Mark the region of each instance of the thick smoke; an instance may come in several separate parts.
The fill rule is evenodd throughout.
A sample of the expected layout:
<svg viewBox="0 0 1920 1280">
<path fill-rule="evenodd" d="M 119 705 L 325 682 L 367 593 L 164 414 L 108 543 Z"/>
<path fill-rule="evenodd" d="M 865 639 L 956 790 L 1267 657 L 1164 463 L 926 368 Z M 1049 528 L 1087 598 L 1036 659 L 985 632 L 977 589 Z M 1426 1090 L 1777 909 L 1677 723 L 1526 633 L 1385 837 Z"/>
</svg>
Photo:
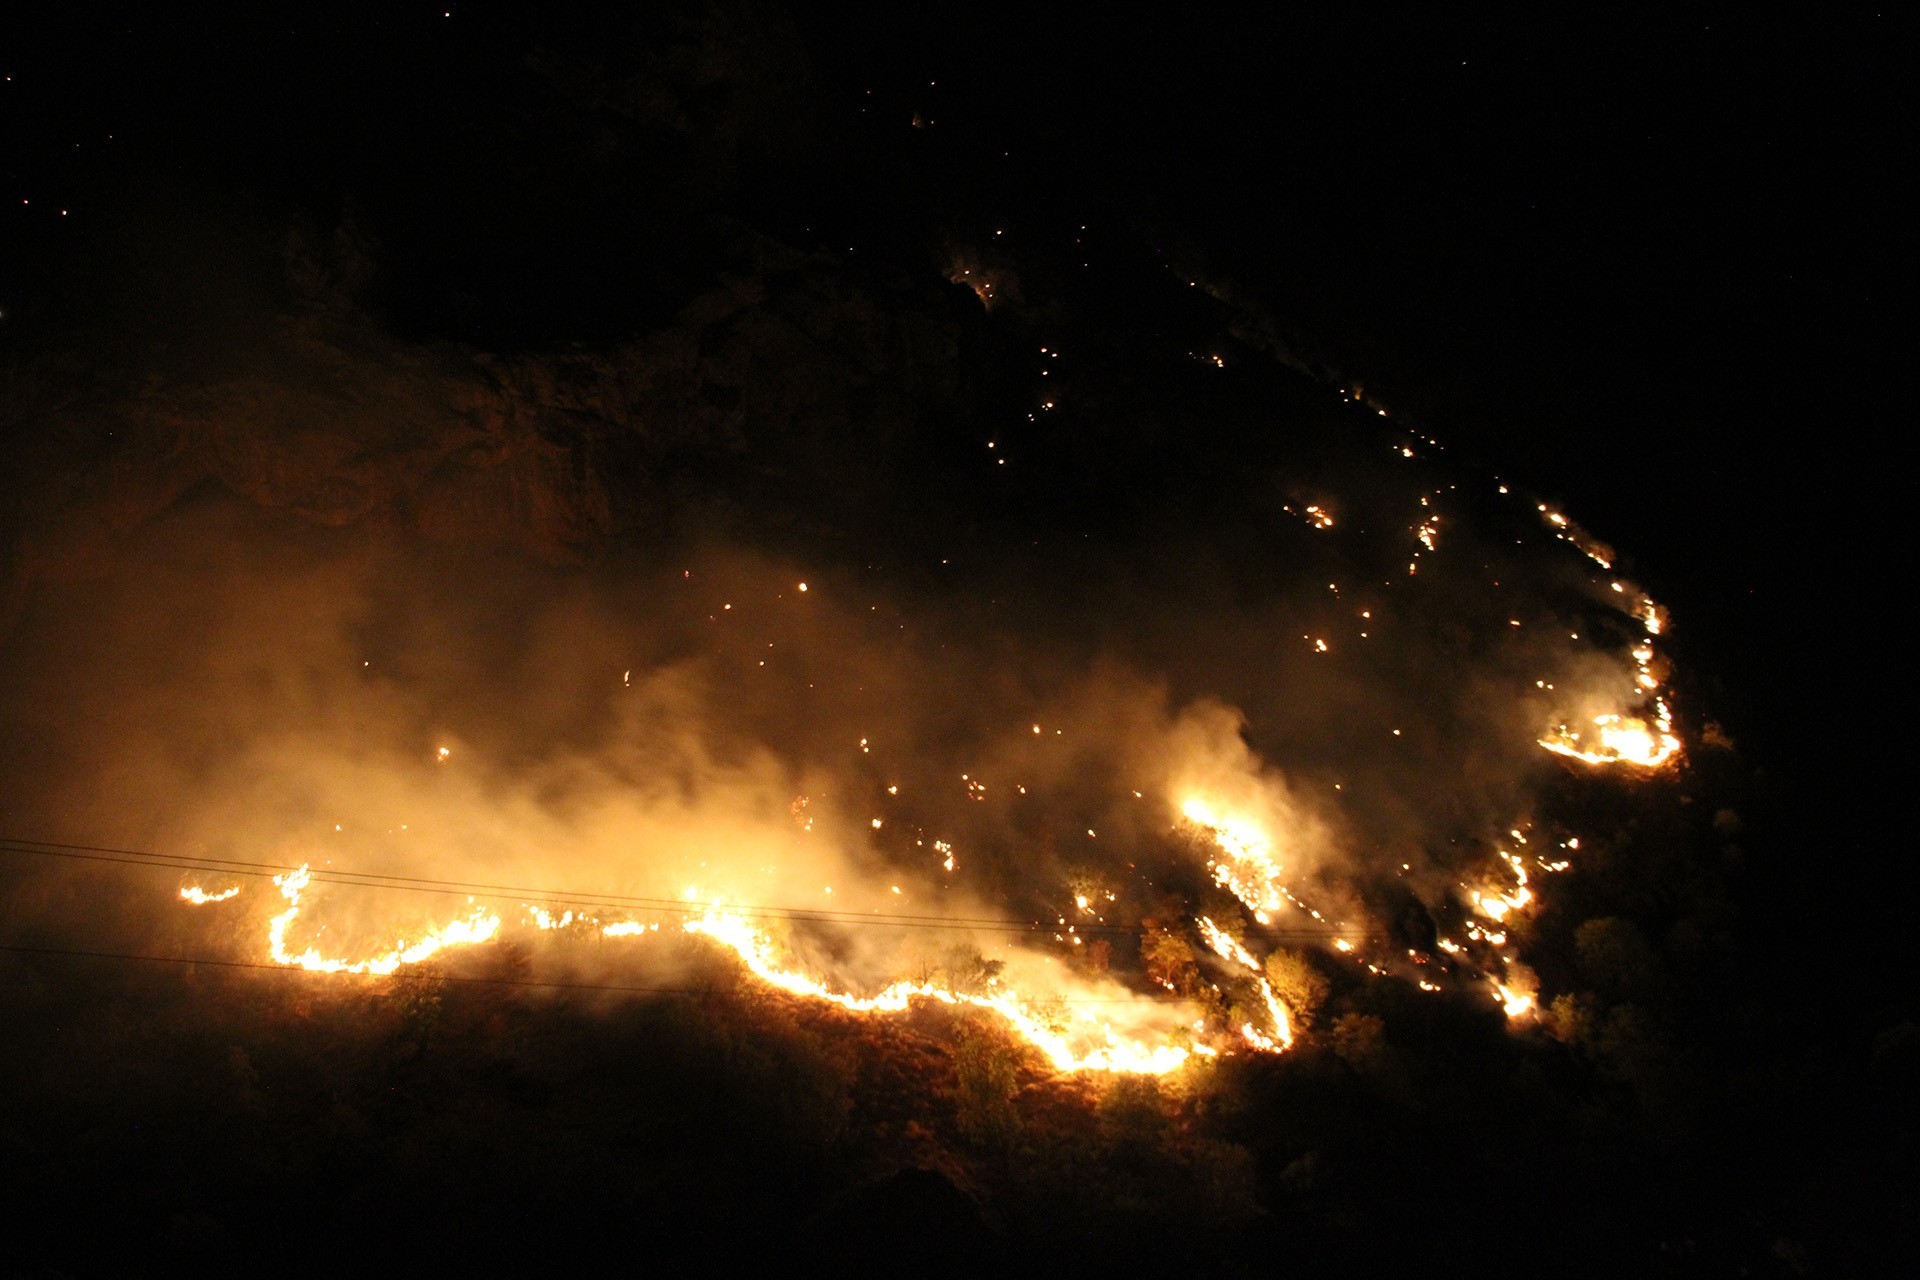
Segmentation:
<svg viewBox="0 0 1920 1280">
<path fill-rule="evenodd" d="M 754 271 L 693 300 L 671 326 L 622 346 L 500 359 L 394 340 L 338 300 L 271 307 L 218 366 L 96 382 L 76 397 L 33 392 L 46 443 L 19 484 L 0 713 L 21 751 L 0 778 L 8 836 L 481 884 L 668 899 L 687 894 L 802 910 L 1071 924 L 1132 923 L 1209 893 L 1206 849 L 1181 812 L 1194 794 L 1261 827 L 1320 926 L 1366 931 L 1410 894 L 1441 907 L 1490 836 L 1525 818 L 1554 768 L 1534 740 L 1555 714 L 1631 692 L 1616 601 L 1529 505 L 1360 405 L 1235 342 L 1232 313 L 1185 316 L 1185 339 L 1080 310 L 985 309 L 938 280 L 880 283 L 748 240 Z M 965 933 L 817 924 L 795 929 L 794 945 L 856 982 L 879 982 Z M 38 880 L 48 928 L 176 928 L 169 884 L 151 898 L 164 926 L 126 899 L 96 911 L 101 869 L 58 868 Z M 331 888 L 308 914 L 345 948 L 449 909 L 445 900 Z M 1133 305 L 1167 311 L 1154 283 Z M 1041 933 L 1041 951 L 1084 941 Z"/>
</svg>

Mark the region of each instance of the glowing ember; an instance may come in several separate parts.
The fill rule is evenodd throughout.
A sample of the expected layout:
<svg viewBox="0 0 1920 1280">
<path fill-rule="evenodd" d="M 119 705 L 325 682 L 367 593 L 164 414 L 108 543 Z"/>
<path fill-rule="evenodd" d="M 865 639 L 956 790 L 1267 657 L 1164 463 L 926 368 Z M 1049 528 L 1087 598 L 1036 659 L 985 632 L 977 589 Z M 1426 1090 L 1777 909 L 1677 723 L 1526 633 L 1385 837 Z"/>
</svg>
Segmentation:
<svg viewBox="0 0 1920 1280">
<path fill-rule="evenodd" d="M 201 905 L 230 900 L 238 895 L 240 891 L 238 887 L 231 887 L 216 893 L 210 893 L 197 886 L 180 888 L 179 897 L 190 903 Z"/>
<path fill-rule="evenodd" d="M 1550 508 L 1544 504 L 1539 504 L 1537 508 L 1543 519 L 1559 538 L 1572 544 L 1601 568 L 1611 569 L 1615 555 L 1613 549 L 1589 534 L 1563 514 Z"/>
</svg>

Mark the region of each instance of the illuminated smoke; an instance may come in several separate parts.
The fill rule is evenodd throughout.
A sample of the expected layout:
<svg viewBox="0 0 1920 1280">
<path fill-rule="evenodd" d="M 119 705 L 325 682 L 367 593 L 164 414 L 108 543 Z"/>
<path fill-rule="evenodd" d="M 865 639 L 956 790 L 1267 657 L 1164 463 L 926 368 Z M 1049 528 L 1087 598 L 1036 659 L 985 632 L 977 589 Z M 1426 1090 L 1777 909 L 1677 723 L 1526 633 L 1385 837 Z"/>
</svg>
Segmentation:
<svg viewBox="0 0 1920 1280">
<path fill-rule="evenodd" d="M 1327 455 L 1232 464 L 1099 538 L 1076 526 L 964 538 L 930 511 L 941 473 L 888 471 L 915 439 L 830 433 L 787 455 L 749 412 L 717 422 L 687 387 L 770 361 L 710 316 L 785 334 L 761 304 L 721 289 L 670 333 L 615 353 L 493 362 L 290 328 L 261 362 L 287 376 L 206 383 L 114 410 L 116 461 L 48 484 L 16 558 L 23 609 L 0 673 L 0 710 L 46 749 L 5 778 L 7 811 L 62 836 L 290 867 L 252 955 L 319 972 L 378 975 L 512 937 L 703 938 L 780 990 L 876 1017 L 927 1000 L 992 1016 L 1060 1070 L 1170 1071 L 1197 1054 L 1284 1051 L 1295 1023 L 1260 968 L 1284 937 L 1353 970 L 1488 999 L 1524 1019 L 1539 999 L 1521 959 L 1528 920 L 1576 854 L 1527 843 L 1544 780 L 1568 768 L 1647 780 L 1685 764 L 1657 604 L 1615 572 L 1616 555 L 1563 513 L 1445 461 L 1439 442 L 1398 428 L 1358 390 L 1330 392 Z M 1000 473 L 1051 439 L 1102 457 L 1100 384 L 1075 347 L 1051 337 L 1023 345 L 1032 383 L 1019 420 L 1082 415 L 1051 437 L 996 430 L 970 443 Z M 539 885 L 664 902 L 703 885 L 700 907 L 658 918 L 545 901 L 347 890 L 327 869 L 473 884 Z M 780 460 L 693 497 L 665 482 L 624 494 L 607 477 L 641 421 L 677 424 L 634 471 L 666 470 L 674 449 Z M 1133 953 L 1147 916 L 1198 954 L 1194 994 L 1255 991 L 1254 1017 L 1229 1026 L 1153 989 Z M 833 395 L 789 354 L 731 388 L 777 419 Z M 1000 251 L 954 254 L 952 275 L 995 309 L 986 325 L 1013 311 L 1011 259 Z M 1189 362 L 1196 387 L 1258 373 L 1255 353 L 1204 345 Z M 172 899 L 225 922 L 258 907 L 233 886 L 187 885 Z M 916 976 L 951 945 L 999 967 L 992 986 Z M 1433 917 L 1433 954 L 1394 935 L 1382 903 L 1409 896 Z M 833 377 L 873 376 L 864 346 Z"/>
</svg>

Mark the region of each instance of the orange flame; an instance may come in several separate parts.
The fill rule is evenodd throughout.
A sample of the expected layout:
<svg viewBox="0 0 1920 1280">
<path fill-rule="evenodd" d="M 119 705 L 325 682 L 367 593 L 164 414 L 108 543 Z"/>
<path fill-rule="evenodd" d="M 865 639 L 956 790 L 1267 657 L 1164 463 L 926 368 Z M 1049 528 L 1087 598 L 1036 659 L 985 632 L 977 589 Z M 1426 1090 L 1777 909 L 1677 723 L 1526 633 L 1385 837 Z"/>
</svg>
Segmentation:
<svg viewBox="0 0 1920 1280">
<path fill-rule="evenodd" d="M 868 998 L 849 994 L 781 964 L 771 939 L 740 915 L 719 906 L 684 924 L 685 931 L 709 937 L 734 952 L 753 974 L 769 984 L 793 994 L 829 1002 L 849 1011 L 891 1013 L 905 1010 L 913 999 L 928 999 L 949 1005 L 977 1007 L 997 1015 L 1017 1036 L 1040 1050 L 1059 1072 L 1095 1071 L 1162 1076 L 1179 1068 L 1196 1055 L 1211 1056 L 1215 1051 L 1208 1047 L 1149 1042 L 1124 1036 L 1094 1013 L 1077 1013 L 1078 1028 L 1062 1029 L 1037 1014 L 1030 1004 L 1007 992 L 961 993 L 929 983 L 897 982 Z"/>
<path fill-rule="evenodd" d="M 297 870 L 272 878 L 289 905 L 269 922 L 269 953 L 276 963 L 318 972 L 390 975 L 404 965 L 419 963 L 446 947 L 477 944 L 493 937 L 499 931 L 501 920 L 477 907 L 469 917 L 451 923 L 415 941 L 398 940 L 391 950 L 372 958 L 355 962 L 325 956 L 311 945 L 296 954 L 286 943 L 288 929 L 301 912 L 300 897 L 313 878 L 310 869 L 304 865 Z"/>
</svg>

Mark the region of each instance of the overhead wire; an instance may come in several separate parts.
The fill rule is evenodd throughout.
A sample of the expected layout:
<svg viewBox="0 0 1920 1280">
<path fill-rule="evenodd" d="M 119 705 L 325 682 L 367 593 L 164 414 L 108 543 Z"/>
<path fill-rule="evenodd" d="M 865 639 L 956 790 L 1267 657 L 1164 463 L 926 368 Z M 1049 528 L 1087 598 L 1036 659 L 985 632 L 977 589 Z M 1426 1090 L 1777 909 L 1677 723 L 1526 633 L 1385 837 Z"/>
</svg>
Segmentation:
<svg viewBox="0 0 1920 1280">
<path fill-rule="evenodd" d="M 999 918 L 842 911 L 713 900 L 659 898 L 588 891 L 522 887 L 307 866 L 314 883 L 523 902 L 531 898 L 544 905 L 694 915 L 718 909 L 751 918 L 785 919 L 824 924 L 1028 934 L 1069 929 L 1079 935 L 1135 935 L 1142 927 L 1099 923 L 1027 921 Z M 271 878 L 300 871 L 300 866 L 104 846 L 36 840 L 0 835 L 0 852 L 101 863 L 204 872 L 240 877 Z M 1378 931 L 1345 929 L 1265 928 L 1263 934 L 1287 940 L 1354 939 L 1382 936 Z"/>
</svg>

